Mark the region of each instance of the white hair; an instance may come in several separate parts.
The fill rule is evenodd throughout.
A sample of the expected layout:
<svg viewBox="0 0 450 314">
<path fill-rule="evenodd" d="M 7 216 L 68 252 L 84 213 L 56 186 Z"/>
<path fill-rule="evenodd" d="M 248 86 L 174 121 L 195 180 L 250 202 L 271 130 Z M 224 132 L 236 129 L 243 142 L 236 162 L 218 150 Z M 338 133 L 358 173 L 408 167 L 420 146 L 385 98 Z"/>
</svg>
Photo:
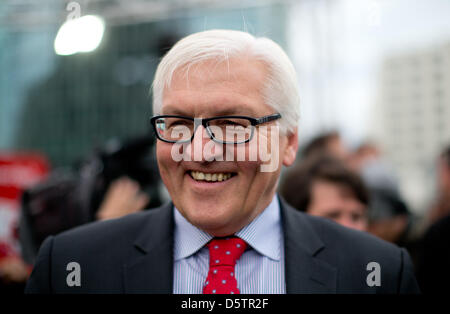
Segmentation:
<svg viewBox="0 0 450 314">
<path fill-rule="evenodd" d="M 209 30 L 190 35 L 177 42 L 162 59 L 158 66 L 152 86 L 153 92 L 153 114 L 161 114 L 164 90 L 170 87 L 173 74 L 179 68 L 193 65 L 208 60 L 226 61 L 230 58 L 242 55 L 247 55 L 263 62 L 268 67 L 268 75 L 264 84 L 263 98 L 268 106 L 281 114 L 282 118 L 280 122 L 281 132 L 292 131 L 297 126 L 300 114 L 298 84 L 296 73 L 291 61 L 281 47 L 272 40 L 263 37 L 257 38 L 246 32 L 230 30 Z"/>
</svg>

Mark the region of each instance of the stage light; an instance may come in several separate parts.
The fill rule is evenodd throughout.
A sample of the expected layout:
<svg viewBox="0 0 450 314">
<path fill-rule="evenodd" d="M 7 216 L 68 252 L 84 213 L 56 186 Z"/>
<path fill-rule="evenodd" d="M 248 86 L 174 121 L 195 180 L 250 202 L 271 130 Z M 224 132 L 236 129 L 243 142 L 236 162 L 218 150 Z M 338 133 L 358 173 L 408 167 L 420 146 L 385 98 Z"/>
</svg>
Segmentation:
<svg viewBox="0 0 450 314">
<path fill-rule="evenodd" d="M 99 45 L 102 39 L 104 31 L 104 22 L 100 17 L 92 15 L 88 15 L 66 21 L 61 27 L 58 32 L 54 42 L 54 46 L 55 52 L 59 55 L 69 55 L 81 52 L 89 52 L 95 50 Z"/>
</svg>

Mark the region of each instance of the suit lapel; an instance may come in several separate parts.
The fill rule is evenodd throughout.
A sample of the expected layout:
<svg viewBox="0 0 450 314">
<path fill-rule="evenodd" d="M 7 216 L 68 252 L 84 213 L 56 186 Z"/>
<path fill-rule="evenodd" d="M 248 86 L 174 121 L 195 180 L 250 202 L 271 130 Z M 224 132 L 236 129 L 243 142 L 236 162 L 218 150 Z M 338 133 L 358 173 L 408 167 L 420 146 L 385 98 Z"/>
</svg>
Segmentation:
<svg viewBox="0 0 450 314">
<path fill-rule="evenodd" d="M 304 293 L 336 293 L 336 269 L 324 261 L 317 258 L 317 255 L 325 246 L 307 219 L 306 214 L 297 211 L 280 198 L 280 203 L 284 232 L 285 258 L 286 292 L 295 294 Z"/>
<path fill-rule="evenodd" d="M 124 289 L 126 293 L 163 293 L 168 294 L 173 292 L 173 231 L 174 227 L 173 216 L 173 207 L 171 203 L 150 211 L 135 241 L 129 261 L 124 267 Z M 304 214 L 294 209 L 280 198 L 281 213 L 284 232 L 286 285 L 287 293 L 336 293 L 336 269 L 332 266 L 316 257 L 319 252 L 324 249 L 324 245 L 306 218 Z"/>
<path fill-rule="evenodd" d="M 157 209 L 151 210 L 147 216 L 142 228 L 139 232 L 133 247 L 131 257 L 126 265 L 124 265 L 124 289 L 126 293 L 162 293 L 167 294 L 172 293 L 173 285 L 173 210 L 173 205 L 169 203 Z"/>
</svg>

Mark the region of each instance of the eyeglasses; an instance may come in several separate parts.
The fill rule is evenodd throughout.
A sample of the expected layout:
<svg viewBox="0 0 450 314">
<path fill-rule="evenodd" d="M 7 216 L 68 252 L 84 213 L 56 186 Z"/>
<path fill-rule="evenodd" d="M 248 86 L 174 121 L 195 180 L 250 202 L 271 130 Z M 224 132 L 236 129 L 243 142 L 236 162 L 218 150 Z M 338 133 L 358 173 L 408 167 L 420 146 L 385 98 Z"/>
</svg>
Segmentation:
<svg viewBox="0 0 450 314">
<path fill-rule="evenodd" d="M 173 115 L 160 115 L 152 117 L 150 120 L 156 135 L 159 140 L 170 143 L 182 143 L 191 142 L 198 127 L 201 125 L 206 129 L 207 133 L 212 140 L 221 144 L 240 144 L 249 142 L 253 138 L 255 127 L 261 124 L 276 120 L 281 118 L 280 113 L 270 115 L 259 118 L 255 118 L 244 116 L 221 116 L 210 118 L 195 118 Z"/>
</svg>

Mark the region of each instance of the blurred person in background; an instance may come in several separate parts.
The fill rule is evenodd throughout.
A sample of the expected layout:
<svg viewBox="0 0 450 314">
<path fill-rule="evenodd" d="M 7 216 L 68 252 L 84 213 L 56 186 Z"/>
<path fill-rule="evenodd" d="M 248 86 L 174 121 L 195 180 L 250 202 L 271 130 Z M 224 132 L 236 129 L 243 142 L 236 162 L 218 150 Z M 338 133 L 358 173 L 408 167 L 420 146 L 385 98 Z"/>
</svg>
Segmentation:
<svg viewBox="0 0 450 314">
<path fill-rule="evenodd" d="M 22 293 L 27 279 L 31 271 L 31 266 L 26 263 L 22 258 L 22 249 L 19 242 L 19 234 L 18 230 L 20 217 L 20 200 L 24 190 L 38 183 L 44 181 L 50 168 L 50 163 L 44 155 L 35 151 L 29 151 L 7 150 L 0 149 L 0 294 L 5 293 Z"/>
<path fill-rule="evenodd" d="M 47 180 L 25 191 L 22 200 L 22 212 L 20 224 L 20 238 L 24 259 L 33 265 L 39 247 L 46 237 L 97 220 L 104 220 L 117 218 L 152 207 L 157 206 L 161 203 L 158 187 L 160 180 L 152 149 L 155 140 L 152 136 L 144 135 L 121 141 L 114 139 L 104 144 L 102 148 L 96 150 L 81 163 L 73 173 L 68 171 L 54 171 Z"/>
<path fill-rule="evenodd" d="M 326 217 L 344 226 L 362 231 L 366 231 L 368 226 L 368 215 L 369 195 L 363 182 L 359 176 L 353 172 L 340 160 L 331 155 L 323 154 L 315 154 L 286 173 L 280 188 L 280 192 L 287 202 L 299 210 L 304 211 L 312 215 Z"/>
<path fill-rule="evenodd" d="M 389 162 L 384 158 L 380 149 L 375 143 L 369 142 L 364 142 L 354 151 L 350 155 L 347 161 L 350 167 L 361 175 L 366 184 L 371 187 L 389 190 L 397 194 L 399 193 L 398 183 L 393 169 L 389 164 Z"/>
<path fill-rule="evenodd" d="M 142 210 L 150 203 L 150 194 L 145 191 L 146 183 L 152 176 L 146 167 L 140 166 L 141 159 L 154 140 L 148 141 L 148 137 L 128 142 L 123 146 L 117 143 L 106 148 L 102 152 L 102 167 L 92 167 L 93 163 L 98 165 L 98 153 L 86 160 L 82 168 L 85 174 L 79 178 L 74 177 L 55 171 L 49 178 L 27 187 L 24 191 L 22 197 L 22 213 L 18 220 L 20 227 L 15 224 L 1 227 L 5 229 L 9 226 L 13 235 L 19 240 L 20 235 L 20 250 L 16 250 L 6 242 L 0 241 L 0 293 L 23 293 L 26 281 L 30 273 L 36 252 L 43 238 L 91 221 L 118 218 L 125 215 Z M 139 177 L 134 174 L 140 170 L 144 176 Z M 138 170 L 131 170 L 134 166 Z M 150 162 L 147 167 L 151 166 Z"/>
<path fill-rule="evenodd" d="M 349 160 L 349 165 L 360 174 L 371 194 L 369 225 L 369 232 L 385 240 L 402 246 L 406 244 L 412 221 L 412 215 L 406 203 L 400 193 L 397 179 L 393 170 L 383 156 L 380 149 L 375 143 L 369 142 L 364 142 L 352 154 Z"/>
<path fill-rule="evenodd" d="M 437 195 L 436 200 L 433 205 L 429 210 L 427 220 L 427 224 L 430 225 L 434 223 L 444 217 L 448 216 L 450 213 L 450 145 L 444 149 L 440 155 L 438 160 L 437 171 Z"/>
<path fill-rule="evenodd" d="M 438 196 L 435 204 L 429 213 L 428 220 L 431 224 L 424 234 L 420 255 L 417 268 L 417 276 L 418 282 L 423 292 L 427 294 L 446 294 L 450 293 L 450 289 L 449 285 L 450 279 L 450 273 L 448 270 L 450 263 L 450 185 L 450 145 L 440 155 L 438 163 Z"/>
<path fill-rule="evenodd" d="M 394 173 L 382 156 L 380 149 L 373 143 L 368 142 L 361 144 L 353 153 L 346 149 L 338 133 L 332 132 L 315 137 L 303 150 L 303 158 L 297 166 L 286 174 L 285 179 L 281 187 L 280 192 L 291 205 L 310 214 L 327 217 L 339 223 L 352 228 L 366 231 L 382 239 L 406 248 L 412 257 L 413 263 L 417 265 L 420 243 L 413 231 L 413 217 L 406 203 L 400 195 L 397 182 Z"/>
<path fill-rule="evenodd" d="M 118 218 L 131 213 L 137 212 L 144 209 L 150 203 L 150 197 L 141 188 L 138 182 L 126 176 L 117 179 L 112 182 L 109 187 L 96 214 L 97 220 L 102 220 Z"/>
<path fill-rule="evenodd" d="M 448 270 L 450 263 L 450 215 L 439 220 L 429 227 L 424 236 L 420 253 L 416 268 L 417 270 L 417 280 L 422 291 L 426 294 L 443 294 L 448 295 L 450 292 L 450 273 Z"/>
<path fill-rule="evenodd" d="M 25 283 L 31 271 L 30 266 L 24 262 L 21 256 L 12 251 L 8 246 L 3 243 L 0 243 L 0 293 L 22 293 L 25 286 Z"/>
<path fill-rule="evenodd" d="M 387 241 L 403 246 L 407 246 L 406 243 L 409 239 L 412 223 L 412 215 L 406 204 L 400 196 L 392 191 L 393 190 L 369 187 L 370 194 L 371 196 L 369 222 L 368 231 L 373 234 Z"/>
<path fill-rule="evenodd" d="M 416 265 L 420 247 L 420 243 L 418 235 L 415 229 L 414 217 L 402 196 L 399 189 L 399 184 L 395 175 L 394 169 L 390 166 L 389 162 L 385 159 L 379 146 L 373 142 L 367 141 L 361 144 L 351 155 L 348 160 L 348 165 L 360 175 L 368 189 L 370 194 L 368 232 L 382 239 L 406 248 L 411 256 L 414 264 Z"/>
<path fill-rule="evenodd" d="M 320 134 L 309 141 L 304 147 L 301 151 L 301 159 L 307 159 L 312 156 L 319 155 L 328 154 L 343 161 L 347 161 L 350 155 L 350 152 L 344 142 L 338 131 L 331 131 Z"/>
</svg>

